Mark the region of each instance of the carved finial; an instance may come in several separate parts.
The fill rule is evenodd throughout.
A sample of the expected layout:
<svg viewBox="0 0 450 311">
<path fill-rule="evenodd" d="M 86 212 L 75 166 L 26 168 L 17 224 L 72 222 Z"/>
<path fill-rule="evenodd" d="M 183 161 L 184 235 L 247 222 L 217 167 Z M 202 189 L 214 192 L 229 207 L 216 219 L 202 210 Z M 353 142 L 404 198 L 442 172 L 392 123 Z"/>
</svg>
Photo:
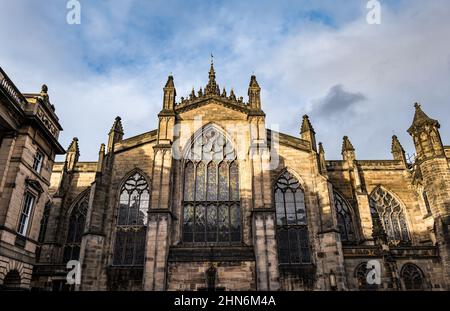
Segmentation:
<svg viewBox="0 0 450 311">
<path fill-rule="evenodd" d="M 45 84 L 43 84 L 41 88 L 41 94 L 48 94 L 48 86 Z"/>
<path fill-rule="evenodd" d="M 225 87 L 224 86 L 222 93 L 222 97 L 226 97 L 227 95 Z"/>
<path fill-rule="evenodd" d="M 301 133 L 304 133 L 310 131 L 314 133 L 315 133 L 311 123 L 309 119 L 308 115 L 305 114 L 303 117 L 303 119 L 301 127 Z"/>
<path fill-rule="evenodd" d="M 319 152 L 320 154 L 324 154 L 324 150 L 322 142 L 319 142 L 318 147 L 319 145 Z"/>
<path fill-rule="evenodd" d="M 355 150 L 353 146 L 348 137 L 349 136 L 344 136 L 343 139 L 342 149 L 342 153 L 344 153 L 346 151 L 353 151 Z"/>
<path fill-rule="evenodd" d="M 215 80 L 215 73 L 212 53 L 211 55 L 211 64 L 209 72 L 209 80 L 207 85 L 205 88 L 205 94 L 217 94 L 217 84 Z"/>
<path fill-rule="evenodd" d="M 198 92 L 198 97 L 202 97 L 203 95 L 203 91 L 201 87 L 200 88 Z"/>
<path fill-rule="evenodd" d="M 394 152 L 404 152 L 404 150 L 396 135 L 393 135 L 392 138 L 391 151 Z"/>
<path fill-rule="evenodd" d="M 110 133 L 113 132 L 117 132 L 123 135 L 123 127 L 121 121 L 121 117 L 119 116 L 117 116 L 110 131 Z"/>
<path fill-rule="evenodd" d="M 234 101 L 236 100 L 236 98 L 233 88 L 232 88 L 230 92 L 230 97 L 229 98 Z"/>
</svg>

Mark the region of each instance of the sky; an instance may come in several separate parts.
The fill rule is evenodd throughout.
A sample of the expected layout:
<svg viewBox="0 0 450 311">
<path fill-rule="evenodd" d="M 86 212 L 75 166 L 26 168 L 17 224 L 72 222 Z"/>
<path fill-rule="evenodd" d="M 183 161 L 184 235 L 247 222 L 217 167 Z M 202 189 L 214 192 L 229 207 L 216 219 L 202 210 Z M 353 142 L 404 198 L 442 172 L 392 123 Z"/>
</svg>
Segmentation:
<svg viewBox="0 0 450 311">
<path fill-rule="evenodd" d="M 424 112 L 441 122 L 441 134 L 444 144 L 450 145 L 450 46 L 450 0 L 381 0 L 381 24 L 373 25 L 367 23 L 367 0 L 211 1 L 81 0 L 81 24 L 67 24 L 67 0 L 0 0 L 0 65 L 22 92 L 39 92 L 43 83 L 48 84 L 50 99 L 64 129 L 60 136 L 60 143 L 67 148 L 73 136 L 79 138 L 81 161 L 96 161 L 100 144 L 107 142 L 107 135 L 116 116 L 121 116 L 126 138 L 154 129 L 157 125 L 157 113 L 162 109 L 162 90 L 168 75 L 173 74 L 178 98 L 188 95 L 193 86 L 196 90 L 207 84 L 211 52 L 214 56 L 217 83 L 247 100 L 247 90 L 251 74 L 255 74 L 262 89 L 262 107 L 266 114 L 266 126 L 298 137 L 302 115 L 308 114 L 316 132 L 316 140 L 323 142 L 327 159 L 341 159 L 342 136 L 348 135 L 355 148 L 358 159 L 390 159 L 391 136 L 396 134 L 408 154 L 416 152 L 407 131 L 413 118 L 415 102 L 421 102 Z"/>
</svg>

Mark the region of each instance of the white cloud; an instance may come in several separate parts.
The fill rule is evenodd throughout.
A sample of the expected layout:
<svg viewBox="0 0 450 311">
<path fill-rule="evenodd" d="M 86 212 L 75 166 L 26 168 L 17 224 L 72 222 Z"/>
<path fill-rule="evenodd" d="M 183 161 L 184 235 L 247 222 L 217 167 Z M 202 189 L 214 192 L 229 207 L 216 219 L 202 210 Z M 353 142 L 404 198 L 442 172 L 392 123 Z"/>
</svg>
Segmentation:
<svg viewBox="0 0 450 311">
<path fill-rule="evenodd" d="M 8 9 L 0 11 L 0 34 L 2 38 L 1 65 L 23 92 L 36 91 L 43 82 L 49 85 L 50 95 L 65 130 L 61 136 L 61 143 L 66 147 L 74 135 L 80 138 L 82 160 L 95 160 L 100 142 L 104 142 L 115 116 L 121 115 L 127 137 L 156 128 L 156 113 L 161 109 L 162 88 L 169 73 L 174 73 L 178 96 L 186 96 L 194 85 L 196 89 L 206 83 L 210 51 L 215 54 L 217 78 L 221 86 L 234 87 L 238 96 L 246 94 L 249 78 L 254 71 L 263 90 L 263 108 L 267 115 L 267 124 L 280 124 L 280 130 L 297 136 L 303 113 L 312 113 L 311 121 L 330 158 L 339 158 L 342 135 L 349 135 L 360 158 L 389 158 L 390 138 L 394 130 L 410 153 L 414 150 L 406 131 L 412 119 L 414 101 L 421 101 L 426 112 L 441 121 L 443 141 L 450 141 L 449 126 L 442 116 L 449 115 L 450 41 L 450 3 L 444 0 L 426 1 L 398 1 L 396 6 L 383 4 L 382 24 L 378 26 L 366 24 L 364 1 L 345 1 L 345 5 L 327 1 L 296 1 L 280 4 L 270 1 L 249 2 L 237 1 L 214 5 L 208 2 L 142 1 L 129 0 L 95 3 L 82 1 L 82 25 L 74 26 L 65 25 L 65 6 L 59 0 L 43 6 L 32 1 L 14 1 L 2 5 Z M 351 113 L 334 120 L 313 112 L 313 102 L 325 97 L 334 85 L 343 85 L 347 92 L 364 94 L 366 100 L 354 103 Z M 311 9 L 332 20 L 330 25 L 316 17 L 307 17 Z"/>
</svg>

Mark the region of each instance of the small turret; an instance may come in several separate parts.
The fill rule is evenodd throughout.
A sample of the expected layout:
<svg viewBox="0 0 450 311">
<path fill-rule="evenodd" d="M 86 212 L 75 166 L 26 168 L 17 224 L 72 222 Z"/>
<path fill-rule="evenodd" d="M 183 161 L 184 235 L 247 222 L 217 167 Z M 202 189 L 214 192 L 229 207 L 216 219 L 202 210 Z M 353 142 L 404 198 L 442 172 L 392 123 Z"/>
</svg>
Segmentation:
<svg viewBox="0 0 450 311">
<path fill-rule="evenodd" d="M 163 99 L 163 110 L 173 110 L 175 105 L 176 91 L 174 84 L 174 80 L 172 75 L 170 75 L 163 90 L 164 94 Z"/>
<path fill-rule="evenodd" d="M 415 109 L 415 113 L 412 125 L 408 130 L 408 132 L 413 138 L 414 143 L 416 150 L 416 159 L 420 161 L 437 156 L 444 156 L 444 150 L 439 131 L 440 125 L 438 121 L 430 118 L 422 110 L 420 104 L 417 103 L 414 105 Z"/>
</svg>

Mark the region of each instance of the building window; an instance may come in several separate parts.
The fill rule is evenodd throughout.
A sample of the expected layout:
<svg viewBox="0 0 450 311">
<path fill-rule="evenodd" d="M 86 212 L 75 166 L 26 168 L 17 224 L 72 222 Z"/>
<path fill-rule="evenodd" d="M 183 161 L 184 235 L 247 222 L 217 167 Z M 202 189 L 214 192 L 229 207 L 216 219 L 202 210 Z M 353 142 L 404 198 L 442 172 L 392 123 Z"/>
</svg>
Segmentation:
<svg viewBox="0 0 450 311">
<path fill-rule="evenodd" d="M 30 193 L 31 192 L 26 192 L 24 197 L 24 201 L 22 209 L 20 216 L 19 224 L 17 232 L 21 235 L 25 236 L 27 232 L 28 227 L 32 211 L 35 200 L 35 196 Z"/>
<path fill-rule="evenodd" d="M 136 173 L 126 180 L 121 189 L 117 220 L 115 243 L 113 258 L 113 264 L 129 266 L 138 265 L 143 265 L 145 254 L 145 246 L 150 198 L 149 186 L 145 178 L 140 173 Z"/>
<path fill-rule="evenodd" d="M 399 203 L 391 194 L 380 187 L 377 187 L 370 196 L 369 201 L 373 225 L 376 226 L 378 218 L 380 220 L 387 235 L 389 242 L 393 244 L 408 243 L 410 240 L 409 234 L 406 222 L 406 218 L 403 210 Z"/>
<path fill-rule="evenodd" d="M 279 264 L 304 264 L 311 263 L 306 212 L 304 192 L 300 185 L 298 180 L 286 170 L 278 179 L 276 184 L 274 193 L 276 213 L 278 253 Z"/>
<path fill-rule="evenodd" d="M 334 192 L 334 202 L 337 218 L 338 227 L 340 232 L 341 240 L 343 242 L 350 242 L 355 240 L 355 231 L 354 226 L 353 219 L 350 206 L 346 202 L 340 194 Z"/>
<path fill-rule="evenodd" d="M 425 288 L 425 284 L 423 274 L 421 270 L 416 265 L 409 263 L 404 265 L 401 271 L 401 278 L 403 282 L 404 286 L 406 290 L 421 290 Z"/>
<path fill-rule="evenodd" d="M 78 260 L 80 255 L 80 250 L 82 238 L 82 235 L 84 231 L 88 206 L 89 190 L 76 203 L 73 207 L 70 215 L 67 235 L 66 240 L 64 247 L 63 262 L 67 262 L 71 260 Z"/>
<path fill-rule="evenodd" d="M 42 166 L 44 158 L 44 154 L 39 151 L 38 151 L 35 153 L 33 165 L 33 170 L 34 170 L 38 173 L 40 173 Z"/>
<path fill-rule="evenodd" d="M 428 215 L 431 215 L 432 213 L 429 202 L 428 197 L 426 192 L 424 191 L 422 195 L 423 195 L 423 199 L 425 204 L 426 210 Z"/>
<path fill-rule="evenodd" d="M 184 199 L 183 242 L 207 245 L 238 244 L 241 240 L 241 219 L 239 185 L 239 170 L 234 149 L 228 139 L 218 130 L 212 126 L 204 129 L 199 136 L 190 147 L 184 167 Z"/>
</svg>

